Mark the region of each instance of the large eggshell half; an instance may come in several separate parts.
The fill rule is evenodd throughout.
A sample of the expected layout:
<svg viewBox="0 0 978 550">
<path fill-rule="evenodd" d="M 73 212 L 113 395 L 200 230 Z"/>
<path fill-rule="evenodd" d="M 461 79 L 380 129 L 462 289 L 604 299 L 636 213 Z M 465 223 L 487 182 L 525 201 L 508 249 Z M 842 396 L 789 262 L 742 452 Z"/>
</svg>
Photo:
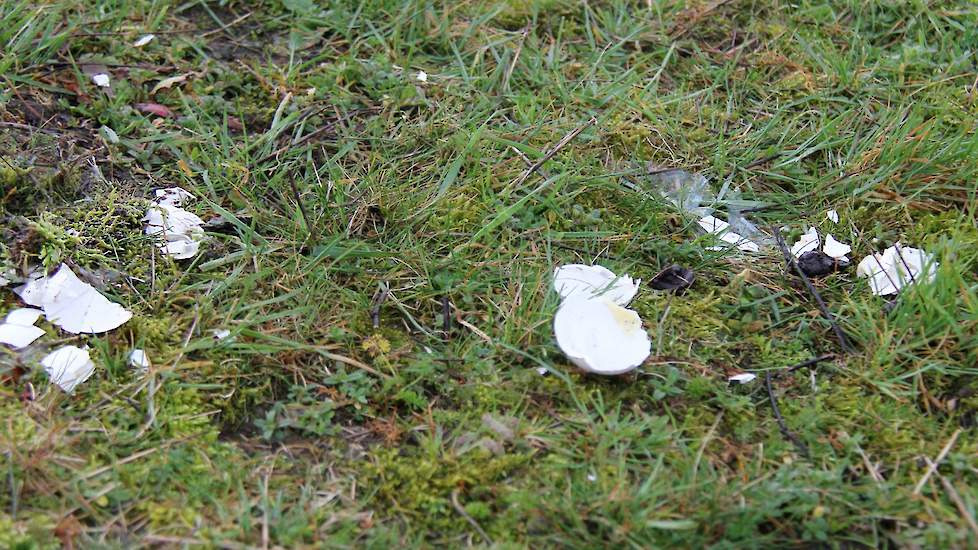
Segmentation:
<svg viewBox="0 0 978 550">
<path fill-rule="evenodd" d="M 641 365 L 651 352 L 651 342 L 638 314 L 634 311 L 622 307 L 610 299 L 603 297 L 590 299 L 583 297 L 574 297 L 564 301 L 558 310 L 554 322 L 554 329 L 558 346 L 573 364 L 588 372 L 605 375 L 615 375 L 627 372 Z"/>
<path fill-rule="evenodd" d="M 598 296 L 605 297 L 622 306 L 627 305 L 637 294 L 641 280 L 634 280 L 626 274 L 619 277 L 611 271 L 599 265 L 590 266 L 581 264 L 568 264 L 557 268 L 554 273 L 553 288 L 564 300 L 576 297 L 592 298 Z"/>
</svg>

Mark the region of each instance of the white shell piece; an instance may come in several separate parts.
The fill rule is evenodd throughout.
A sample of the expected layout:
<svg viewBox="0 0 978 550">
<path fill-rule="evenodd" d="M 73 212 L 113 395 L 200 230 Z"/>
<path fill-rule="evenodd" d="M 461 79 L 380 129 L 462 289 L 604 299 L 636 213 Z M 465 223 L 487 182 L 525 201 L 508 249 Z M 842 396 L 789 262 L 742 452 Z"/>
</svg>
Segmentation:
<svg viewBox="0 0 978 550">
<path fill-rule="evenodd" d="M 759 245 L 736 233 L 731 231 L 729 223 L 711 215 L 706 215 L 699 219 L 698 223 L 706 232 L 714 235 L 724 242 L 737 246 L 738 249 L 745 252 L 759 252 Z M 712 250 L 717 247 L 709 247 Z"/>
<path fill-rule="evenodd" d="M 797 258 L 806 252 L 818 250 L 821 243 L 817 231 L 814 227 L 810 227 L 808 231 L 800 237 L 798 241 L 792 246 L 791 251 L 792 255 Z"/>
<path fill-rule="evenodd" d="M 133 47 L 139 48 L 144 46 L 151 42 L 151 41 L 155 39 L 155 34 L 148 34 L 143 36 L 138 39 L 133 43 Z"/>
<path fill-rule="evenodd" d="M 838 241 L 830 234 L 828 234 L 825 239 L 825 243 L 823 247 L 823 251 L 826 255 L 835 259 L 848 261 L 847 255 L 853 250 L 850 245 Z"/>
<path fill-rule="evenodd" d="M 16 349 L 20 349 L 26 347 L 45 334 L 44 330 L 32 325 L 21 325 L 8 323 L 0 324 L 0 343 L 8 345 Z"/>
<path fill-rule="evenodd" d="M 624 308 L 607 298 L 588 298 L 577 296 L 564 301 L 558 310 L 554 322 L 554 330 L 558 346 L 573 364 L 586 371 L 598 374 L 609 375 L 622 374 L 640 366 L 651 352 L 651 342 L 637 313 Z"/>
<path fill-rule="evenodd" d="M 19 308 L 13 310 L 8 313 L 5 319 L 5 323 L 10 324 L 30 326 L 30 325 L 34 325 L 43 312 L 41 310 L 33 308 Z"/>
<path fill-rule="evenodd" d="M 627 305 L 637 294 L 641 280 L 634 280 L 626 274 L 619 277 L 606 268 L 597 265 L 591 266 L 580 264 L 568 264 L 557 268 L 554 273 L 553 288 L 564 300 L 573 297 L 583 297 L 590 298 L 598 296 L 603 296 L 620 305 Z"/>
<path fill-rule="evenodd" d="M 741 384 L 746 384 L 756 379 L 756 375 L 752 373 L 743 373 L 731 376 L 727 379 L 731 382 L 735 382 Z"/>
<path fill-rule="evenodd" d="M 903 247 L 899 242 L 880 253 L 874 254 L 866 257 L 858 264 L 856 273 L 859 277 L 868 277 L 871 290 L 875 295 L 888 295 L 897 293 L 904 286 L 918 282 L 930 282 L 935 278 L 939 263 L 928 254 L 922 250 L 910 247 Z"/>
<path fill-rule="evenodd" d="M 147 370 L 152 365 L 145 351 L 139 348 L 131 350 L 128 361 L 129 365 L 141 371 Z"/>
<path fill-rule="evenodd" d="M 94 365 L 87 350 L 72 346 L 65 346 L 50 353 L 42 359 L 41 363 L 51 380 L 67 393 L 72 393 L 77 385 L 88 379 L 94 371 Z"/>
<path fill-rule="evenodd" d="M 67 265 L 62 264 L 55 274 L 31 282 L 35 287 L 31 293 L 31 298 L 38 298 L 37 303 L 29 302 L 41 306 L 48 321 L 69 333 L 100 333 L 115 329 L 131 319 L 132 313 L 121 306 L 110 301 L 90 285 L 79 280 Z"/>
</svg>

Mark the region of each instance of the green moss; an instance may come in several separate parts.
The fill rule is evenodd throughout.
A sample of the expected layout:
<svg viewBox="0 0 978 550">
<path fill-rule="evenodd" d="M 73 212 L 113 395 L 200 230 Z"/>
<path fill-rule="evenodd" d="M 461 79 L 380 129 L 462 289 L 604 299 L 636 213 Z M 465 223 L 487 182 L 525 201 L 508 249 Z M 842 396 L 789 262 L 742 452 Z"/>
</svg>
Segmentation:
<svg viewBox="0 0 978 550">
<path fill-rule="evenodd" d="M 372 461 L 364 471 L 366 482 L 375 489 L 378 504 L 392 507 L 412 521 L 425 524 L 421 532 L 434 533 L 454 531 L 465 527 L 465 519 L 452 507 L 451 496 L 453 491 L 463 491 L 474 510 L 482 517 L 488 515 L 486 508 L 492 508 L 491 501 L 478 504 L 479 499 L 498 492 L 497 483 L 528 462 L 529 456 L 521 454 L 506 454 L 497 456 L 483 449 L 476 449 L 460 456 L 448 453 L 435 455 L 405 452 L 405 449 L 382 449 L 374 452 Z"/>
<path fill-rule="evenodd" d="M 19 517 L 16 521 L 4 511 L 0 516 L 0 547 L 10 550 L 55 550 L 62 547 L 61 542 L 55 537 L 55 523 L 51 516 L 40 514 L 31 514 L 27 517 Z"/>
</svg>

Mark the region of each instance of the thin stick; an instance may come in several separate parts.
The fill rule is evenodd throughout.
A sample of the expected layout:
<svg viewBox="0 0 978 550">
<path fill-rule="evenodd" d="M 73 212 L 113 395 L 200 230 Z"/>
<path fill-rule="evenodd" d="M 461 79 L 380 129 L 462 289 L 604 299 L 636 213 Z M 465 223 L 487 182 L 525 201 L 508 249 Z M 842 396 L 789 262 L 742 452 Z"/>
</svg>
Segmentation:
<svg viewBox="0 0 978 550">
<path fill-rule="evenodd" d="M 231 27 L 239 23 L 252 16 L 254 12 L 250 12 L 235 19 L 230 22 L 212 30 L 206 32 L 200 35 L 201 38 L 205 38 L 211 35 L 221 32 L 227 31 Z"/>
<path fill-rule="evenodd" d="M 782 415 L 772 388 L 770 372 L 765 372 L 765 383 L 770 402 L 777 422 L 781 432 L 784 437 L 794 444 L 798 451 L 806 458 L 810 458 L 809 448 L 799 439 L 797 435 L 790 431 Z"/>
<path fill-rule="evenodd" d="M 584 130 L 597 122 L 596 118 L 592 117 L 589 121 L 571 131 L 567 134 L 549 151 L 539 160 L 534 164 L 516 180 L 508 187 L 518 187 L 525 183 L 528 178 L 538 170 L 557 153 L 574 139 Z"/>
<path fill-rule="evenodd" d="M 801 369 L 807 367 L 817 364 L 821 362 L 829 360 L 835 357 L 833 354 L 825 354 L 820 356 L 807 360 L 792 366 L 788 368 L 785 372 L 793 372 Z"/>
<path fill-rule="evenodd" d="M 963 500 L 958 492 L 950 482 L 942 475 L 938 473 L 938 477 L 948 495 L 957 507 L 959 512 L 968 524 L 973 533 L 978 537 L 978 524 L 973 516 L 969 511 Z M 937 466 L 931 463 L 932 466 Z"/>
<path fill-rule="evenodd" d="M 850 353 L 853 351 L 844 333 L 838 325 L 832 313 L 828 308 L 821 296 L 809 279 L 801 269 L 788 249 L 786 244 L 780 233 L 777 229 L 772 227 L 770 232 L 775 235 L 778 245 L 783 255 L 786 260 L 800 277 L 808 290 L 814 298 L 822 314 L 829 323 L 836 337 L 843 352 Z"/>
<path fill-rule="evenodd" d="M 52 130 L 14 122 L 0 121 L 0 127 L 16 129 L 32 132 L 38 132 L 50 135 L 58 136 L 62 135 L 59 132 Z"/>
<path fill-rule="evenodd" d="M 938 467 L 953 447 L 962 430 L 958 428 L 952 435 L 933 462 L 928 461 L 929 466 L 925 473 L 915 486 L 913 493 L 915 496 L 921 494 L 923 488 L 929 479 L 936 471 Z"/>
<path fill-rule="evenodd" d="M 459 489 L 457 488 L 453 490 L 451 497 L 451 502 L 455 510 L 476 530 L 486 543 L 490 546 L 494 544 L 492 540 L 481 527 L 476 520 L 469 515 L 460 504 L 458 500 Z"/>
</svg>

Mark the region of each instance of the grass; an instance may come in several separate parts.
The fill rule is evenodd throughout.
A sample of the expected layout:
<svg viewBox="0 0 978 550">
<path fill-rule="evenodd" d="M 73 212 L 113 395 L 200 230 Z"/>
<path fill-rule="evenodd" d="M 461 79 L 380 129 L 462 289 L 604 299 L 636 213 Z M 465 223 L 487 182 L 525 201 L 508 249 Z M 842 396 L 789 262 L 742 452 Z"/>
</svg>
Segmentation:
<svg viewBox="0 0 978 550">
<path fill-rule="evenodd" d="M 0 173 L 4 263 L 20 266 L 68 262 L 107 281 L 106 293 L 134 311 L 133 321 L 106 335 L 68 339 L 43 322 L 48 335 L 25 353 L 2 352 L 0 540 L 7 547 L 552 547 L 971 547 L 976 545 L 978 368 L 978 148 L 975 80 L 978 12 L 969 2 L 703 2 L 523 0 L 442 3 L 417 0 L 204 2 L 16 1 L 0 4 Z M 888 304 L 850 269 L 815 283 L 857 351 L 843 355 L 813 301 L 772 246 L 755 256 L 709 250 L 695 223 L 649 192 L 648 164 L 704 173 L 723 203 L 762 208 L 750 216 L 761 227 L 788 227 L 791 241 L 811 224 L 853 245 L 856 260 L 899 240 L 937 255 L 941 265 L 934 283 L 913 285 Z M 674 262 L 696 270 L 696 284 L 681 297 L 642 288 L 635 303 L 653 340 L 653 357 L 633 374 L 609 379 L 584 375 L 568 364 L 554 344 L 550 324 L 558 302 L 548 287 L 554 266 L 592 261 L 646 280 Z M 180 185 L 200 198 L 191 207 L 205 219 L 223 217 L 196 259 L 178 262 L 156 255 L 139 221 L 154 188 Z M 69 397 L 49 383 L 36 362 L 48 345 L 82 341 L 92 348 L 98 372 Z M 772 389 L 788 427 L 810 451 L 805 457 L 779 430 L 763 382 L 729 387 L 726 376 L 743 371 L 774 374 Z M 154 365 L 144 377 L 125 366 L 131 348 L 145 347 Z M 575 128 L 581 132 L 529 176 L 523 174 Z M 166 104 L 174 118 L 143 114 L 136 103 Z M 785 368 L 828 352 L 834 359 L 788 374 Z M 954 439 L 936 472 L 916 491 L 928 465 Z M 111 91 L 92 85 L 92 70 L 111 73 Z M 149 31 L 158 37 L 139 49 L 130 45 Z M 153 92 L 162 80 L 183 75 L 186 79 Z M 824 218 L 830 207 L 841 214 L 838 227 Z M 216 341 L 210 331 L 227 328 L 232 336 Z M 18 304 L 7 291 L 3 311 Z"/>
</svg>

